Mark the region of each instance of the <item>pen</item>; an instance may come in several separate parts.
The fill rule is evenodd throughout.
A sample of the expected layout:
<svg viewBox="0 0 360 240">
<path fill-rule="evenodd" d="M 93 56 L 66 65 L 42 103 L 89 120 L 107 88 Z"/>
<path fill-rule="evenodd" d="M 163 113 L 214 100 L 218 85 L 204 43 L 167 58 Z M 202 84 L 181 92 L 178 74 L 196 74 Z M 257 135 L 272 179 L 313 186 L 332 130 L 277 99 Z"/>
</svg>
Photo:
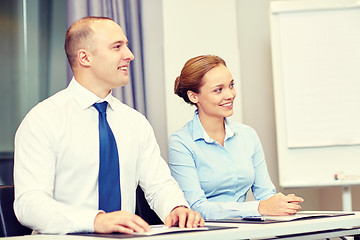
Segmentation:
<svg viewBox="0 0 360 240">
<path fill-rule="evenodd" d="M 265 221 L 265 218 L 261 217 L 243 217 L 242 220 L 249 221 Z"/>
</svg>

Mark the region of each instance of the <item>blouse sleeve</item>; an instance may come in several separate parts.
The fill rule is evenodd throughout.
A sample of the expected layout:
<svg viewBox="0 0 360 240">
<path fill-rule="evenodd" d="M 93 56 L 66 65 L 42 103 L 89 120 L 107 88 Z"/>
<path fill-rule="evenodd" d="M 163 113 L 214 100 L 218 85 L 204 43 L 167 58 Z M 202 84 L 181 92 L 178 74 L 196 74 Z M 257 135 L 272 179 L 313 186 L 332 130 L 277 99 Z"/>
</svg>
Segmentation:
<svg viewBox="0 0 360 240">
<path fill-rule="evenodd" d="M 259 216 L 258 209 L 259 201 L 239 202 L 212 202 L 207 199 L 204 192 L 201 187 L 197 173 L 195 159 L 196 157 L 190 148 L 186 143 L 186 141 L 175 135 L 170 137 L 168 153 L 170 170 L 173 176 L 178 182 L 185 195 L 185 197 L 192 209 L 200 213 L 205 220 L 214 219 L 219 219 L 249 216 Z"/>
<path fill-rule="evenodd" d="M 255 142 L 255 146 L 253 158 L 253 163 L 255 174 L 255 178 L 254 183 L 252 187 L 252 191 L 254 196 L 256 200 L 265 200 L 276 194 L 276 189 L 272 182 L 268 172 L 267 166 L 263 149 L 259 138 L 255 131 L 254 129 Z"/>
</svg>

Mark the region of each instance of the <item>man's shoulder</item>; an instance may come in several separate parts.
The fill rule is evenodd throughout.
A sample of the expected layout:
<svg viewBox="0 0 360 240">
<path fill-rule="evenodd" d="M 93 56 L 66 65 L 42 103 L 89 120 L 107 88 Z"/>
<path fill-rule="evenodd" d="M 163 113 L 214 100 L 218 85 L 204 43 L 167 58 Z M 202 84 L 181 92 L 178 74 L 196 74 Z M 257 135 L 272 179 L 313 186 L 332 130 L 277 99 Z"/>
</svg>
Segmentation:
<svg viewBox="0 0 360 240">
<path fill-rule="evenodd" d="M 47 106 L 54 105 L 58 105 L 62 103 L 64 103 L 65 100 L 69 99 L 71 95 L 69 93 L 68 89 L 66 88 L 57 92 L 45 99 L 38 103 L 40 104 L 37 105 L 49 105 Z"/>
<path fill-rule="evenodd" d="M 135 109 L 123 103 L 118 99 L 114 97 L 111 98 L 113 98 L 112 100 L 114 104 L 115 110 L 116 111 L 125 116 L 132 119 L 137 119 L 141 121 L 147 121 L 146 117 L 141 113 Z"/>
<path fill-rule="evenodd" d="M 38 103 L 28 112 L 27 117 L 34 115 L 43 116 L 50 116 L 52 112 L 53 113 L 59 113 L 62 111 L 58 111 L 62 108 L 67 104 L 70 98 L 68 93 L 67 93 L 66 89 L 64 89 Z"/>
<path fill-rule="evenodd" d="M 40 102 L 36 105 L 29 111 L 21 122 L 18 128 L 17 133 L 18 134 L 24 131 L 28 131 L 30 129 L 37 131 L 47 129 L 54 129 L 54 126 L 59 126 L 59 120 L 63 119 L 64 113 L 62 109 L 66 109 L 64 106 L 65 102 L 67 102 L 66 92 L 63 90 Z"/>
</svg>

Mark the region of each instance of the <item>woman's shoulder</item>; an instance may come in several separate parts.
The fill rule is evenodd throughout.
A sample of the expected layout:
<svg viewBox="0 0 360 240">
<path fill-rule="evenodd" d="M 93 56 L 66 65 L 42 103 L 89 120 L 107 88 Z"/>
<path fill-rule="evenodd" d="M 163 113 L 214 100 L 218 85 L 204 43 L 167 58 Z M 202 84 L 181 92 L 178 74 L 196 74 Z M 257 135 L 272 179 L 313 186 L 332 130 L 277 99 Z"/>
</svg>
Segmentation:
<svg viewBox="0 0 360 240">
<path fill-rule="evenodd" d="M 169 141 L 176 141 L 183 140 L 183 141 L 192 139 L 191 130 L 192 126 L 192 122 L 190 121 L 187 123 L 181 128 L 177 130 L 170 135 Z"/>
<path fill-rule="evenodd" d="M 226 122 L 229 127 L 230 127 L 233 132 L 241 134 L 247 133 L 248 134 L 253 134 L 257 135 L 257 134 L 254 128 L 248 125 L 235 121 L 228 119 L 226 119 Z"/>
<path fill-rule="evenodd" d="M 227 123 L 229 127 L 234 133 L 236 139 L 243 139 L 243 141 L 245 141 L 249 143 L 251 143 L 251 142 L 257 145 L 260 141 L 259 137 L 255 129 L 251 126 L 241 123 L 234 121 L 227 121 Z"/>
</svg>

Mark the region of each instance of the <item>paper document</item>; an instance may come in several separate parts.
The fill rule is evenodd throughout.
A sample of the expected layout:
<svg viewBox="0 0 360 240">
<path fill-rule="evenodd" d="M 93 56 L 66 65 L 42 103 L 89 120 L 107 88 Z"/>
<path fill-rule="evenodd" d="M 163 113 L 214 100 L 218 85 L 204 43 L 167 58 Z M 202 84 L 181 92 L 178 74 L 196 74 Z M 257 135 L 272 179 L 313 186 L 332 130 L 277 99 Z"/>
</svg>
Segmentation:
<svg viewBox="0 0 360 240">
<path fill-rule="evenodd" d="M 284 216 L 251 216 L 240 218 L 217 219 L 211 220 L 207 220 L 207 222 L 211 222 L 234 223 L 238 223 L 257 224 L 276 223 L 288 221 L 301 220 L 311 219 L 318 218 L 334 217 L 350 215 L 354 215 L 356 213 L 351 212 L 333 211 L 330 212 L 326 211 L 301 211 L 294 215 Z"/>
<path fill-rule="evenodd" d="M 320 212 L 306 211 L 302 211 L 295 214 L 296 215 L 280 216 L 262 216 L 246 217 L 242 218 L 243 220 L 254 221 L 289 221 L 303 219 L 309 218 L 328 217 L 340 216 L 345 215 L 350 215 L 354 213 L 336 212 Z"/>
<path fill-rule="evenodd" d="M 163 225 L 152 225 L 150 226 L 151 230 L 150 231 L 142 233 L 132 233 L 135 235 L 154 235 L 168 233 L 180 232 L 193 231 L 198 231 L 209 230 L 209 228 L 207 227 L 190 228 L 186 228 L 172 227 L 170 228 Z"/>
</svg>

